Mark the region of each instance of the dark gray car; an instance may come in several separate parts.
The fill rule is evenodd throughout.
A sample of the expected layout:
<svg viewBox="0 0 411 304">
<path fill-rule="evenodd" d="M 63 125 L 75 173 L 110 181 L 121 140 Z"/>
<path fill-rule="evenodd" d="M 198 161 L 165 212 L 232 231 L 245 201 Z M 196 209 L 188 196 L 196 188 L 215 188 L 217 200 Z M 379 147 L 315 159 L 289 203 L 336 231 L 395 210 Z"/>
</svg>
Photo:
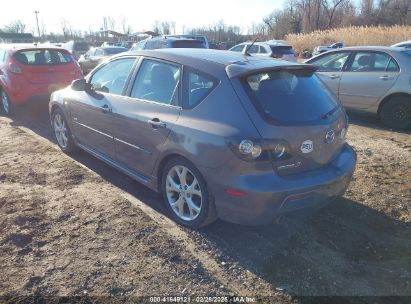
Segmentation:
<svg viewBox="0 0 411 304">
<path fill-rule="evenodd" d="M 317 77 L 313 66 L 253 57 L 246 57 L 239 53 L 200 49 L 170 49 L 123 54 L 114 57 L 100 66 L 84 79 L 74 81 L 71 87 L 53 93 L 50 103 L 51 122 L 60 148 L 68 154 L 79 147 L 156 191 L 161 192 L 171 217 L 181 224 L 191 228 L 197 228 L 210 223 L 218 217 L 231 222 L 255 225 L 270 223 L 277 215 L 302 208 L 322 206 L 345 192 L 355 168 L 356 154 L 345 141 L 348 125 L 344 109 Z"/>
</svg>

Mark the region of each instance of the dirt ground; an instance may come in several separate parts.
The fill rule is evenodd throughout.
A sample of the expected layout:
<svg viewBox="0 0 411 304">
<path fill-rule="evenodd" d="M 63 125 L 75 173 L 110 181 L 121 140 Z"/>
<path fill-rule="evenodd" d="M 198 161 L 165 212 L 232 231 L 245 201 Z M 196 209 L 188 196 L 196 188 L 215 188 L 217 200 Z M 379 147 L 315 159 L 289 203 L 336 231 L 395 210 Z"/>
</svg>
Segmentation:
<svg viewBox="0 0 411 304">
<path fill-rule="evenodd" d="M 377 296 L 395 296 L 385 303 L 410 303 L 411 285 L 411 137 L 410 132 L 394 132 L 383 127 L 374 116 L 349 112 L 351 123 L 348 139 L 358 153 L 358 163 L 352 184 L 344 197 L 315 213 L 289 215 L 273 225 L 261 227 L 247 227 L 219 221 L 201 231 L 190 231 L 177 226 L 166 217 L 158 195 L 82 151 L 71 158 L 60 152 L 54 142 L 48 121 L 46 102 L 23 108 L 14 119 L 0 118 L 0 302 L 17 302 L 20 296 L 88 296 L 103 299 L 135 299 L 137 304 L 149 299 L 140 296 L 192 296 L 223 296 L 238 295 L 252 297 L 259 303 L 319 303 L 319 298 L 309 296 L 344 296 L 342 304 L 361 299 L 361 303 L 375 303 Z"/>
</svg>

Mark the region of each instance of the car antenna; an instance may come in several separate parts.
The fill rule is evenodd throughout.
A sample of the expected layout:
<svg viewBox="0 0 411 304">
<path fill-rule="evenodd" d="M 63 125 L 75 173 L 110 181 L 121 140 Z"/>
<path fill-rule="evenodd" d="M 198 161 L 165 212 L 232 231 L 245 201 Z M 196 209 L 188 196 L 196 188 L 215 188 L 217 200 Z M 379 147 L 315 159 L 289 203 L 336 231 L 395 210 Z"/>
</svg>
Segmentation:
<svg viewBox="0 0 411 304">
<path fill-rule="evenodd" d="M 246 56 L 251 56 L 250 52 L 249 54 L 248 52 L 251 47 L 256 43 L 259 38 L 260 37 L 256 37 L 251 44 L 246 47 L 243 52 L 243 55 Z"/>
</svg>

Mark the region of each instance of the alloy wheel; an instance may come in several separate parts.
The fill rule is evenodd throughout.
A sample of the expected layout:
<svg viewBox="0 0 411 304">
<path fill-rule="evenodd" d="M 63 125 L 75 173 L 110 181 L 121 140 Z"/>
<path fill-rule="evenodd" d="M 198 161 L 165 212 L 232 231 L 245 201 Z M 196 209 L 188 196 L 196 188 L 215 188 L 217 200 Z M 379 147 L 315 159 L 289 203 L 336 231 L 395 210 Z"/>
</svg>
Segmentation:
<svg viewBox="0 0 411 304">
<path fill-rule="evenodd" d="M 181 165 L 172 167 L 169 171 L 166 178 L 166 189 L 167 201 L 176 215 L 181 219 L 185 221 L 194 221 L 199 216 L 202 207 L 203 195 L 199 182 L 194 174 L 186 167 Z"/>
<path fill-rule="evenodd" d="M 2 91 L 1 93 L 2 105 L 3 109 L 6 114 L 9 114 L 10 112 L 10 107 L 9 100 L 8 96 L 6 92 Z"/>
<path fill-rule="evenodd" d="M 60 113 L 56 113 L 54 116 L 53 122 L 53 126 L 56 138 L 58 142 L 58 143 L 62 149 L 66 149 L 67 148 L 68 140 L 68 134 L 66 125 L 65 121 L 63 117 Z"/>
</svg>

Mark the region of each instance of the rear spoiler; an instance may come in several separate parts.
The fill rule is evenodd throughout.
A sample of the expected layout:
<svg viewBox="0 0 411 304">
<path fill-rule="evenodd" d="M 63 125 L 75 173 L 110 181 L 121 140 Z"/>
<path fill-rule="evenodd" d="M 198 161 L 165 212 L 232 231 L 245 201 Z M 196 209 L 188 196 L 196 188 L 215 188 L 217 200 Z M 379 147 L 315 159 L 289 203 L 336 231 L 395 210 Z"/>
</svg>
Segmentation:
<svg viewBox="0 0 411 304">
<path fill-rule="evenodd" d="M 264 60 L 259 61 L 244 61 L 234 62 L 225 68 L 227 74 L 230 79 L 237 78 L 242 78 L 242 77 L 258 73 L 262 73 L 266 72 L 282 70 L 305 70 L 309 71 L 313 73 L 317 71 L 318 67 L 310 64 L 300 64 L 286 63 L 279 65 L 278 61 Z M 271 66 L 266 63 L 270 61 L 278 64 L 276 64 Z"/>
</svg>

